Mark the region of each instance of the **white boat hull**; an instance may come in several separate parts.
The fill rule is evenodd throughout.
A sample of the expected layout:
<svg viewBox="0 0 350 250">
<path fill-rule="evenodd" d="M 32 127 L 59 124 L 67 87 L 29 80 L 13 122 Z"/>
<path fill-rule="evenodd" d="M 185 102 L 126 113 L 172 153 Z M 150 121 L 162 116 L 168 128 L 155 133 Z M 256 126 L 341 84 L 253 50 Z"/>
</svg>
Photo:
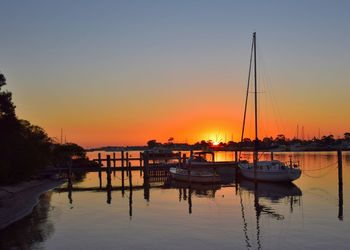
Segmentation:
<svg viewBox="0 0 350 250">
<path fill-rule="evenodd" d="M 199 170 L 214 171 L 218 174 L 235 174 L 235 172 L 237 164 L 236 162 L 191 162 L 191 164 L 188 164 L 188 163 L 183 167 L 187 168 L 191 168 L 190 167 L 195 170 Z"/>
<path fill-rule="evenodd" d="M 171 168 L 170 171 L 171 176 L 174 180 L 190 182 L 203 183 L 216 183 L 221 181 L 220 175 L 202 173 L 199 171 L 193 171 L 183 170 L 179 171 L 175 168 Z"/>
<path fill-rule="evenodd" d="M 238 164 L 240 171 L 241 175 L 246 178 L 252 180 L 271 182 L 291 182 L 297 179 L 301 176 L 301 170 L 298 168 L 292 168 L 286 167 L 283 169 L 260 169 L 259 166 L 256 170 L 256 175 L 255 177 L 254 171 L 254 167 L 252 167 L 252 164 L 246 163 L 242 164 Z"/>
</svg>

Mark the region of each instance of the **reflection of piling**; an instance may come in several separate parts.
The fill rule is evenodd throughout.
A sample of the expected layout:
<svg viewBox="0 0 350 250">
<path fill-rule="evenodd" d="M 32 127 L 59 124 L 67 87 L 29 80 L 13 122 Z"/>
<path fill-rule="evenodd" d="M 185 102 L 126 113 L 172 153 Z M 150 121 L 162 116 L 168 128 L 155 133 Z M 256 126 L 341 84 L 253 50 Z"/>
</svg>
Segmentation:
<svg viewBox="0 0 350 250">
<path fill-rule="evenodd" d="M 189 187 L 188 194 L 188 200 L 189 210 L 189 214 L 192 214 L 192 191 L 191 187 Z"/>
<path fill-rule="evenodd" d="M 72 182 L 72 176 L 71 167 L 69 164 L 68 177 L 68 196 L 69 202 L 71 205 L 73 201 L 72 198 L 72 187 L 73 189 Z"/>
<path fill-rule="evenodd" d="M 236 163 L 238 160 L 238 151 L 236 150 L 234 154 L 235 154 L 234 157 Z"/>
<path fill-rule="evenodd" d="M 98 163 L 99 169 L 98 173 L 99 179 L 99 186 L 101 190 L 102 187 L 102 179 L 101 168 L 102 166 L 101 153 L 98 153 Z"/>
<path fill-rule="evenodd" d="M 111 182 L 111 162 L 110 155 L 107 155 L 107 167 L 106 171 L 107 179 L 107 187 L 106 185 L 107 193 L 107 203 L 110 204 L 111 202 L 111 191 L 112 187 Z"/>
<path fill-rule="evenodd" d="M 271 153 L 271 161 L 275 160 L 274 159 L 273 151 L 269 152 Z"/>
<path fill-rule="evenodd" d="M 148 201 L 150 200 L 150 192 L 149 175 L 149 156 L 147 152 L 145 153 L 143 153 L 143 162 L 144 160 L 143 168 L 144 174 L 143 172 L 144 186 L 144 199 Z"/>
<path fill-rule="evenodd" d="M 343 184 L 342 167 L 342 151 L 340 150 L 339 149 L 337 153 L 338 157 L 338 206 L 339 208 L 338 212 L 338 216 L 339 220 L 343 220 Z"/>
</svg>

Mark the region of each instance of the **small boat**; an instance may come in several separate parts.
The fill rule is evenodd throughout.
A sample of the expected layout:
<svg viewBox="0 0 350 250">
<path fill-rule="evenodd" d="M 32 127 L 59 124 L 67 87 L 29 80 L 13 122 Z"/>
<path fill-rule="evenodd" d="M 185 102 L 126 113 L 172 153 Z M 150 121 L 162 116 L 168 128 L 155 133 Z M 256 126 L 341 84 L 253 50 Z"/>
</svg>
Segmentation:
<svg viewBox="0 0 350 250">
<path fill-rule="evenodd" d="M 250 76 L 252 67 L 252 58 L 254 54 L 254 82 L 255 120 L 255 135 L 253 160 L 252 164 L 246 161 L 242 161 L 238 163 L 241 175 L 246 178 L 257 181 L 282 182 L 289 182 L 293 181 L 297 179 L 301 176 L 301 169 L 299 168 L 299 164 L 290 162 L 290 164 L 286 164 L 282 162 L 277 160 L 265 161 L 258 161 L 259 144 L 258 133 L 258 116 L 257 77 L 256 54 L 256 34 L 254 31 L 253 36 L 250 60 L 247 89 L 243 122 L 241 141 L 243 141 L 244 135 L 245 122 L 249 92 L 249 88 Z"/>
<path fill-rule="evenodd" d="M 195 152 L 188 158 L 183 166 L 184 168 L 189 169 L 212 172 L 214 171 L 218 174 L 234 174 L 237 163 L 233 161 L 229 162 L 225 161 L 226 162 L 216 161 L 214 159 L 214 152 L 210 151 L 202 151 L 200 152 Z M 207 155 L 211 155 L 211 161 L 207 161 Z"/>
<path fill-rule="evenodd" d="M 194 170 L 178 168 L 170 168 L 170 172 L 171 176 L 174 180 L 190 182 L 203 183 L 216 183 L 221 181 L 221 177 L 213 172 L 200 170 Z"/>
<path fill-rule="evenodd" d="M 161 163 L 166 163 L 178 157 L 178 155 L 171 150 L 166 148 L 159 147 L 155 147 L 155 148 L 148 149 L 143 152 L 143 154 L 148 154 L 148 156 L 149 160 L 154 162 Z"/>
</svg>

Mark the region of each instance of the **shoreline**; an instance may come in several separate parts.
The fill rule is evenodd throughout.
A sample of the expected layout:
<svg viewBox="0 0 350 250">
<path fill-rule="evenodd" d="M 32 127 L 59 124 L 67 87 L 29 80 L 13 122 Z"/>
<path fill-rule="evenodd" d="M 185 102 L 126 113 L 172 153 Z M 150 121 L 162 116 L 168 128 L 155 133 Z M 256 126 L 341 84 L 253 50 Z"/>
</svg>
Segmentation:
<svg viewBox="0 0 350 250">
<path fill-rule="evenodd" d="M 56 180 L 46 179 L 44 180 L 35 180 L 26 182 L 22 182 L 12 186 L 0 186 L 0 230 L 4 229 L 15 222 L 23 218 L 31 213 L 36 205 L 38 204 L 39 198 L 42 194 L 66 182 L 62 180 Z"/>
</svg>

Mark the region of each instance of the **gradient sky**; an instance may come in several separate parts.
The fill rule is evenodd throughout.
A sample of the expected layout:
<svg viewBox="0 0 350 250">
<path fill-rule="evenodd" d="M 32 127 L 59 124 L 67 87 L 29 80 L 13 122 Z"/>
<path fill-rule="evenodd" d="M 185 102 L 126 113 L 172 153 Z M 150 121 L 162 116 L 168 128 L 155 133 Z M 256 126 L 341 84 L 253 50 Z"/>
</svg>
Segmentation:
<svg viewBox="0 0 350 250">
<path fill-rule="evenodd" d="M 170 137 L 174 137 L 176 142 L 193 142 L 203 139 L 222 140 L 239 139 L 240 133 L 252 32 L 257 31 L 258 46 L 261 119 L 260 137 L 270 135 L 274 137 L 280 132 L 290 137 L 296 136 L 296 127 L 304 128 L 304 138 L 311 137 L 331 133 L 338 137 L 350 129 L 350 85 L 349 80 L 350 58 L 350 1 L 342 1 L 150 1 L 1 1 L 0 71 L 6 75 L 8 82 L 7 90 L 12 90 L 18 116 L 42 127 L 53 137 L 60 137 L 61 127 L 68 140 L 87 146 L 145 144 L 148 139 L 155 139 L 164 142 Z M 247 125 L 249 137 L 251 125 Z"/>
</svg>

